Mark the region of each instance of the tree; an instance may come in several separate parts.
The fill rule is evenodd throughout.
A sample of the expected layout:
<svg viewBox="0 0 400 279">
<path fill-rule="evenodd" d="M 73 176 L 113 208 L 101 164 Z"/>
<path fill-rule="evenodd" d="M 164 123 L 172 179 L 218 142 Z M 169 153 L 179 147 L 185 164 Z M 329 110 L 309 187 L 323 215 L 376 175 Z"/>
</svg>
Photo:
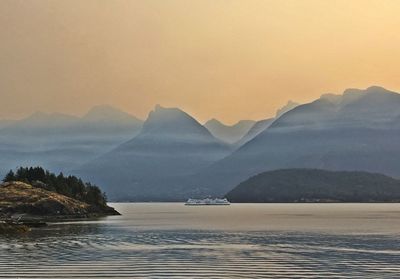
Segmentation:
<svg viewBox="0 0 400 279">
<path fill-rule="evenodd" d="M 11 169 L 6 175 L 3 180 L 3 182 L 8 182 L 17 180 L 16 179 L 16 177 L 13 171 Z"/>
<path fill-rule="evenodd" d="M 107 201 L 105 193 L 102 192 L 98 186 L 83 182 L 81 179 L 75 176 L 65 176 L 62 172 L 57 175 L 46 170 L 40 167 L 28 167 L 30 168 L 19 167 L 15 174 L 11 169 L 10 171 L 3 180 L 4 182 L 15 181 L 20 181 L 28 183 L 35 187 L 58 193 L 90 204 L 102 207 L 105 206 Z"/>
</svg>

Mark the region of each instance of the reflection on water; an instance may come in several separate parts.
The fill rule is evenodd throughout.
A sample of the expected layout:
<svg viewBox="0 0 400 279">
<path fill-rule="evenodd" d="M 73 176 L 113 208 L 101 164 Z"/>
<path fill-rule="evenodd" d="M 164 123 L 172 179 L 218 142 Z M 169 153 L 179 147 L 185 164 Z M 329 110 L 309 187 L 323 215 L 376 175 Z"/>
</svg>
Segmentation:
<svg viewBox="0 0 400 279">
<path fill-rule="evenodd" d="M 186 207 L 180 204 L 114 204 L 124 216 L 115 216 L 93 221 L 54 224 L 46 228 L 37 229 L 24 236 L 16 237 L 0 237 L 0 278 L 130 278 L 145 277 L 186 278 L 190 277 L 233 278 L 279 277 L 286 278 L 326 277 L 361 278 L 396 278 L 400 273 L 400 205 L 394 204 L 357 205 L 353 204 L 299 204 L 235 205 L 223 207 Z"/>
</svg>

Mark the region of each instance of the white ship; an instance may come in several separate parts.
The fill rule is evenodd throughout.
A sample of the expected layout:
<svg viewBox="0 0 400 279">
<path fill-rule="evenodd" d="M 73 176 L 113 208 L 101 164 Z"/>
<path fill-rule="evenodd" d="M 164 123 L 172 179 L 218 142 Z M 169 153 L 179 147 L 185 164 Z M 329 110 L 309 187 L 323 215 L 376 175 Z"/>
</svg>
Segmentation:
<svg viewBox="0 0 400 279">
<path fill-rule="evenodd" d="M 211 199 L 213 198 L 197 199 L 193 199 L 189 198 L 185 204 L 186 205 L 190 206 L 205 205 L 230 205 L 230 202 L 225 198 L 221 199 L 219 198 Z"/>
</svg>

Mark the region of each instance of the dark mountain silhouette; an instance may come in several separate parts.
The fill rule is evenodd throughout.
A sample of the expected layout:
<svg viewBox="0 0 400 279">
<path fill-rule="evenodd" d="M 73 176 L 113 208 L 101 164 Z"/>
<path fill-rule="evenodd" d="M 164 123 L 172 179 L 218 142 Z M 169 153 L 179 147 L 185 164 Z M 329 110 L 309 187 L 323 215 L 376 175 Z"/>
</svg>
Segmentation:
<svg viewBox="0 0 400 279">
<path fill-rule="evenodd" d="M 380 174 L 364 172 L 346 171 L 330 171 L 314 169 L 286 169 L 264 172 L 252 177 L 241 183 L 225 196 L 232 202 L 400 202 L 400 180 L 396 179 Z"/>
<path fill-rule="evenodd" d="M 158 105 L 149 115 L 143 126 L 140 134 L 106 154 L 85 165 L 76 172 L 86 178 L 90 178 L 94 182 L 104 186 L 110 198 L 122 200 L 175 200 L 183 197 L 186 185 L 181 179 L 199 171 L 227 155 L 231 150 L 229 146 L 213 137 L 210 132 L 193 118 L 184 112 L 176 108 L 164 108 Z"/>
</svg>

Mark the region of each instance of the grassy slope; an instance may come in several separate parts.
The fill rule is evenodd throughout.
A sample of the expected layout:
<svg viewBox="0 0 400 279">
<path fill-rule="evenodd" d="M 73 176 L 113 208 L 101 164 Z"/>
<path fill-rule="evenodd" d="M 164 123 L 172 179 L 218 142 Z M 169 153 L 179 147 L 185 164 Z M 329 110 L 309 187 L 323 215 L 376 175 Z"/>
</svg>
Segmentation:
<svg viewBox="0 0 400 279">
<path fill-rule="evenodd" d="M 12 214 L 16 213 L 21 214 L 49 216 L 70 216 L 85 217 L 85 215 L 106 213 L 110 213 L 113 211 L 105 212 L 88 204 L 65 196 L 57 193 L 48 191 L 40 188 L 36 188 L 28 184 L 21 182 L 10 182 L 8 183 L 3 183 L 0 187 L 0 212 L 4 214 Z"/>
</svg>

